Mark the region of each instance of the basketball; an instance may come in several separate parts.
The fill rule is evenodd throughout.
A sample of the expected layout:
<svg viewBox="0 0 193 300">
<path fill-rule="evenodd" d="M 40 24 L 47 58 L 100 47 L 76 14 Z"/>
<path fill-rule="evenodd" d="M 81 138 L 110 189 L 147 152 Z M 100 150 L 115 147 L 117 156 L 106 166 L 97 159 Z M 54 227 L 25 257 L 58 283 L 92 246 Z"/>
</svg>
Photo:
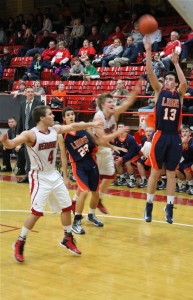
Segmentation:
<svg viewBox="0 0 193 300">
<path fill-rule="evenodd" d="M 156 20 L 153 16 L 147 14 L 142 16 L 141 16 L 139 20 L 139 31 L 144 35 L 152 33 L 157 30 L 158 26 L 158 24 Z"/>
</svg>

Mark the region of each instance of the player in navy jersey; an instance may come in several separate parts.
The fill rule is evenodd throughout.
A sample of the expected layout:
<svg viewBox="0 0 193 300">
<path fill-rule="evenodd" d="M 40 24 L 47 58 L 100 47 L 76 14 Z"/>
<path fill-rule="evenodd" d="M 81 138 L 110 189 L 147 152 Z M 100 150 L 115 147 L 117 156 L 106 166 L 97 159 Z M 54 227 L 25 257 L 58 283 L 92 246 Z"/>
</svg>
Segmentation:
<svg viewBox="0 0 193 300">
<path fill-rule="evenodd" d="M 49 106 L 39 106 L 33 109 L 33 118 L 36 126 L 30 130 L 24 131 L 18 136 L 12 140 L 8 139 L 7 134 L 2 134 L 0 140 L 7 149 L 11 149 L 21 144 L 26 144 L 30 159 L 31 165 L 31 170 L 29 174 L 31 201 L 31 215 L 29 215 L 25 221 L 18 239 L 15 244 L 14 251 L 15 259 L 19 262 L 24 262 L 24 255 L 23 255 L 26 238 L 30 231 L 35 225 L 38 220 L 43 214 L 47 200 L 53 212 L 61 212 L 61 221 L 64 228 L 64 238 L 61 242 L 60 245 L 67 248 L 71 252 L 80 256 L 81 253 L 76 246 L 71 231 L 71 200 L 68 191 L 60 174 L 55 168 L 56 155 L 57 151 L 57 135 L 74 130 L 79 130 L 88 128 L 92 126 L 96 127 L 101 124 L 98 122 L 93 122 L 87 123 L 83 122 L 79 123 L 75 123 L 68 125 L 54 125 L 53 127 L 54 116 Z"/>
<path fill-rule="evenodd" d="M 95 159 L 95 155 L 97 151 L 96 144 L 100 144 L 100 138 L 98 138 L 94 135 L 90 133 L 84 130 L 79 131 L 75 131 L 69 132 L 63 136 L 59 135 L 59 144 L 61 152 L 61 159 L 63 171 L 64 180 L 67 186 L 69 186 L 69 183 L 67 175 L 67 163 L 66 150 L 67 150 L 72 167 L 73 174 L 76 180 L 78 187 L 79 193 L 78 201 L 76 202 L 74 222 L 73 221 L 72 229 L 75 233 L 80 234 L 85 234 L 85 231 L 82 227 L 81 219 L 85 201 L 87 197 L 89 191 L 91 191 L 91 196 L 89 212 L 86 220 L 92 223 L 98 227 L 102 227 L 103 223 L 96 217 L 95 212 L 97 206 L 99 201 L 99 173 L 97 164 Z M 63 110 L 62 114 L 64 122 L 68 125 L 75 122 L 75 114 L 72 108 L 67 107 Z M 102 141 L 103 144 L 109 141 L 123 131 L 128 129 L 125 127 L 120 130 L 110 135 L 106 136 L 106 141 Z"/>
<path fill-rule="evenodd" d="M 187 191 L 189 195 L 193 195 L 193 173 L 191 167 L 193 164 L 193 137 L 191 137 L 191 131 L 189 127 L 187 126 L 183 126 L 181 130 L 182 148 L 182 159 L 179 165 L 179 167 L 177 171 L 177 178 L 181 180 L 182 184 L 181 188 L 177 187 L 177 191 L 181 193 Z"/>
<path fill-rule="evenodd" d="M 131 188 L 135 187 L 136 186 L 136 182 L 134 174 L 134 169 L 133 164 L 136 164 L 138 157 L 139 159 L 139 154 L 141 147 L 136 142 L 133 136 L 126 132 L 121 135 L 120 135 L 114 140 L 113 144 L 121 148 L 123 148 L 127 149 L 127 153 L 119 152 L 121 153 L 115 153 L 116 157 L 115 162 L 116 169 L 121 176 L 119 181 L 115 181 L 114 185 L 126 185 Z M 126 178 L 124 178 L 123 169 L 123 165 L 125 165 L 129 177 L 129 181 L 127 182 Z M 124 124 L 119 123 L 121 124 L 118 124 L 118 128 L 120 128 L 124 127 Z"/>
<path fill-rule="evenodd" d="M 153 139 L 149 157 L 151 162 L 151 173 L 148 182 L 147 200 L 144 217 L 146 222 L 151 222 L 152 220 L 153 201 L 158 179 L 163 165 L 166 167 L 167 185 L 166 187 L 167 191 L 167 203 L 165 209 L 165 218 L 168 223 L 173 224 L 173 209 L 175 190 L 176 183 L 175 176 L 175 171 L 181 158 L 182 152 L 182 144 L 179 132 L 181 124 L 183 97 L 187 89 L 187 85 L 185 77 L 179 65 L 179 57 L 177 53 L 173 52 L 171 56 L 172 61 L 175 67 L 176 72 L 167 72 L 165 75 L 165 80 L 164 87 L 162 87 L 152 69 L 151 46 L 151 41 L 146 37 L 144 44 L 146 51 L 146 62 L 147 74 L 155 94 L 155 133 Z"/>
</svg>

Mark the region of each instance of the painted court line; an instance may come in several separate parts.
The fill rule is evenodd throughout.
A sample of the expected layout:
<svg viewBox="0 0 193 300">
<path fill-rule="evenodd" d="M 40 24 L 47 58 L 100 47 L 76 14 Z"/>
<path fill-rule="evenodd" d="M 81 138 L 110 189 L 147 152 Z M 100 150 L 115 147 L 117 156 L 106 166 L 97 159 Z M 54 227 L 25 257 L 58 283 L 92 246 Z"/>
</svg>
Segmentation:
<svg viewBox="0 0 193 300">
<path fill-rule="evenodd" d="M 128 220 L 139 221 L 143 221 L 145 223 L 143 218 L 136 218 L 120 216 L 106 215 L 98 215 L 97 213 L 97 216 L 105 218 L 120 219 Z M 1 213 L 6 212 L 14 213 L 18 213 L 25 212 L 23 213 L 28 213 L 31 211 L 25 210 L 0 210 Z M 193 228 L 193 224 L 176 223 L 174 221 L 173 225 L 188 227 L 189 227 Z M 152 223 L 168 224 L 166 221 L 153 220 Z M 48 214 L 53 214 L 53 213 L 49 211 L 46 211 L 43 213 Z M 82 214 L 85 216 L 87 216 L 87 214 Z"/>
</svg>

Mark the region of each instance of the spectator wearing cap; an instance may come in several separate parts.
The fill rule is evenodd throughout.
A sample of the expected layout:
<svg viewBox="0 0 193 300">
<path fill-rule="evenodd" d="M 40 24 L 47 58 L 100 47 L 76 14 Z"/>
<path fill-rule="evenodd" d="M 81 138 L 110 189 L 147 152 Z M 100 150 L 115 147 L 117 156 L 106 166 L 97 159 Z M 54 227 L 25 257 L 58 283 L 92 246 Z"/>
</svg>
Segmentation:
<svg viewBox="0 0 193 300">
<path fill-rule="evenodd" d="M 73 39 L 71 35 L 70 34 L 70 30 L 67 26 L 65 29 L 64 27 L 64 33 L 58 36 L 60 37 L 57 38 L 57 42 L 63 41 L 70 52 L 71 52 L 72 48 Z"/>
</svg>

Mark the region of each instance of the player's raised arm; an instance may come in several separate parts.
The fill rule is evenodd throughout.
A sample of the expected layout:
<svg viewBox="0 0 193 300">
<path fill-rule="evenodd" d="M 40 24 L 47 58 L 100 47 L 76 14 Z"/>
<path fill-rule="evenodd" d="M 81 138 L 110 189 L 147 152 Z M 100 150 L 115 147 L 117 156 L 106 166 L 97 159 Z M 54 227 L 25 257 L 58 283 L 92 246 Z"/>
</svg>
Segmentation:
<svg viewBox="0 0 193 300">
<path fill-rule="evenodd" d="M 155 92 L 160 92 L 160 91 L 162 87 L 160 83 L 159 82 L 157 77 L 153 71 L 152 62 L 152 47 L 151 40 L 147 37 L 145 37 L 144 40 L 144 45 L 146 52 L 146 67 L 147 75 L 149 79 L 150 83 L 152 87 Z"/>
<path fill-rule="evenodd" d="M 179 88 L 179 92 L 180 96 L 182 96 L 183 97 L 186 92 L 187 88 L 187 82 L 183 72 L 179 64 L 179 55 L 173 51 L 171 59 L 175 67 L 177 75 L 178 75 L 178 78 L 180 83 Z"/>
<path fill-rule="evenodd" d="M 31 145 L 35 142 L 35 136 L 33 132 L 31 131 L 23 131 L 22 133 L 13 139 L 9 139 L 7 133 L 3 133 L 0 137 L 0 142 L 2 142 L 3 146 L 7 149 L 12 149 L 18 146 L 18 145 L 25 144 L 30 146 Z"/>
<path fill-rule="evenodd" d="M 72 123 L 68 125 L 54 125 L 53 127 L 58 133 L 59 134 L 66 133 L 64 132 L 76 131 L 89 128 L 91 127 L 95 128 L 100 127 L 102 126 L 102 122 L 99 120 L 98 120 L 94 122 L 84 122 L 76 123 Z"/>
<path fill-rule="evenodd" d="M 123 113 L 134 104 L 137 99 L 137 94 L 138 96 L 141 92 L 142 80 L 138 80 L 138 81 L 134 88 L 125 99 L 125 100 L 121 105 L 116 107 L 114 115 L 115 115 L 115 119 L 118 120 L 119 115 L 122 113 Z"/>
</svg>

